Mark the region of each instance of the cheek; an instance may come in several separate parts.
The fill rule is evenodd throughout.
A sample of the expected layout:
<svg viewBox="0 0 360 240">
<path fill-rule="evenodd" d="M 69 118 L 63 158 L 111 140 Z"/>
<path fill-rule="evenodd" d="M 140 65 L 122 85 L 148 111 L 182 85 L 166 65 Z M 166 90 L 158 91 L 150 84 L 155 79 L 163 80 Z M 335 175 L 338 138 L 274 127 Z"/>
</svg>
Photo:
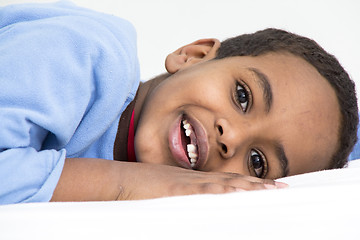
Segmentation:
<svg viewBox="0 0 360 240">
<path fill-rule="evenodd" d="M 168 161 L 169 157 L 164 150 L 165 145 L 161 139 L 159 135 L 154 136 L 153 134 L 150 134 L 147 132 L 144 133 L 140 131 L 136 134 L 135 139 L 135 151 L 136 157 L 138 162 L 149 163 L 160 164 L 164 164 L 169 165 L 167 159 Z"/>
<path fill-rule="evenodd" d="M 215 83 L 209 82 L 211 83 L 201 84 L 195 84 L 191 91 L 192 91 L 192 95 L 188 96 L 192 103 L 196 105 L 203 106 L 208 109 L 211 110 L 215 111 L 216 110 L 221 109 L 225 106 L 228 105 L 231 99 L 231 92 L 229 87 L 224 84 Z"/>
</svg>

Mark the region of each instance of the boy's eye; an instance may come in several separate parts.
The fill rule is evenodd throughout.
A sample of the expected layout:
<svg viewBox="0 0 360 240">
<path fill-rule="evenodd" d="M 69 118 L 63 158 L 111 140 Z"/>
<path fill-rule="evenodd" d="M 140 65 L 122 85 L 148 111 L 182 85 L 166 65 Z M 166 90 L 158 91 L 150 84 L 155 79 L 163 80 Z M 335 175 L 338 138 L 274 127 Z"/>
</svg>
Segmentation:
<svg viewBox="0 0 360 240">
<path fill-rule="evenodd" d="M 249 93 L 247 89 L 245 89 L 245 87 L 238 83 L 236 83 L 236 87 L 235 96 L 237 102 L 245 113 L 248 107 L 249 101 Z"/>
<path fill-rule="evenodd" d="M 264 178 L 267 173 L 267 162 L 265 157 L 262 152 L 261 152 L 257 150 L 251 150 L 250 155 L 249 164 L 249 168 L 254 172 L 256 177 L 263 178 Z"/>
</svg>

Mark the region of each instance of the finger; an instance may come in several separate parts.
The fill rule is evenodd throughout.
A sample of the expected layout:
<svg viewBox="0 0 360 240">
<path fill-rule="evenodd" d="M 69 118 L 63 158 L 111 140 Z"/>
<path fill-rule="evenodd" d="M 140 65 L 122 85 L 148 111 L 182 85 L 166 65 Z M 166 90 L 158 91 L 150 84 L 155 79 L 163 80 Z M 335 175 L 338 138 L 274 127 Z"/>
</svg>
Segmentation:
<svg viewBox="0 0 360 240">
<path fill-rule="evenodd" d="M 276 182 L 274 180 L 268 179 L 260 179 L 248 178 L 244 177 L 242 178 L 230 178 L 224 179 L 224 183 L 223 184 L 229 185 L 239 189 L 248 190 L 255 190 L 272 189 L 276 189 L 283 188 L 287 187 L 287 184 Z"/>
<path fill-rule="evenodd" d="M 287 187 L 288 185 L 283 183 L 277 182 L 271 179 L 263 179 L 251 176 L 243 175 L 237 173 L 227 172 L 198 172 L 197 179 L 197 183 L 208 183 L 210 182 L 219 184 L 223 186 L 230 186 L 246 190 L 274 189 Z"/>
<path fill-rule="evenodd" d="M 178 185 L 173 187 L 170 192 L 170 196 L 181 195 L 205 194 L 216 194 L 229 193 L 238 191 L 242 190 L 230 185 L 222 184 L 211 182 L 206 182 L 204 183 L 190 184 L 182 185 Z"/>
<path fill-rule="evenodd" d="M 198 187 L 195 192 L 189 193 L 192 194 L 218 194 L 236 192 L 246 191 L 257 190 L 276 189 L 277 188 L 275 185 L 271 185 L 259 183 L 250 182 L 246 182 L 240 186 L 236 186 L 226 185 L 214 183 L 203 183 L 198 185 Z"/>
<path fill-rule="evenodd" d="M 204 183 L 199 185 L 199 193 L 205 194 L 203 193 L 214 194 L 227 193 L 234 192 L 238 189 L 237 188 L 233 186 L 228 185 L 224 185 L 215 183 Z"/>
<path fill-rule="evenodd" d="M 270 186 L 265 186 L 269 189 L 272 189 L 274 185 L 276 189 L 277 188 L 287 188 L 288 186 L 288 184 L 282 182 L 276 181 L 272 179 L 264 179 L 256 177 L 234 173 L 225 173 L 227 174 L 231 177 L 229 179 L 233 178 L 238 179 L 240 179 L 240 181 L 245 180 L 252 182 L 261 183 L 265 185 L 272 185 Z"/>
<path fill-rule="evenodd" d="M 275 181 L 271 179 L 264 179 L 252 176 L 239 174 L 240 173 L 226 172 L 207 172 L 207 174 L 212 175 L 216 174 L 218 176 L 227 178 L 231 179 L 232 178 L 237 179 L 241 179 L 246 180 L 252 182 L 256 182 L 270 184 L 275 185 Z"/>
</svg>

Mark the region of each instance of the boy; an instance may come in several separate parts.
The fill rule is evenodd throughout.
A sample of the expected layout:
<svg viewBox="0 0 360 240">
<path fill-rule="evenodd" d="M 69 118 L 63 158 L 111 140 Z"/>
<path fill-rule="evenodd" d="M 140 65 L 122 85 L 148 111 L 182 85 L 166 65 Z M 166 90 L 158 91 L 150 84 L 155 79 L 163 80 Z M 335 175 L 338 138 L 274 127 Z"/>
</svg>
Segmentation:
<svg viewBox="0 0 360 240">
<path fill-rule="evenodd" d="M 168 73 L 140 84 L 134 33 L 131 25 L 121 19 L 87 10 L 63 2 L 54 4 L 20 5 L 2 9 L 0 56 L 2 92 L 0 96 L 1 116 L 0 149 L 1 203 L 48 201 L 106 200 L 139 199 L 199 193 L 220 193 L 244 190 L 280 188 L 285 185 L 270 179 L 307 172 L 343 166 L 356 140 L 357 110 L 354 85 L 336 59 L 326 53 L 312 41 L 280 30 L 270 29 L 220 42 L 215 39 L 203 39 L 180 48 L 168 56 L 165 63 Z"/>
</svg>

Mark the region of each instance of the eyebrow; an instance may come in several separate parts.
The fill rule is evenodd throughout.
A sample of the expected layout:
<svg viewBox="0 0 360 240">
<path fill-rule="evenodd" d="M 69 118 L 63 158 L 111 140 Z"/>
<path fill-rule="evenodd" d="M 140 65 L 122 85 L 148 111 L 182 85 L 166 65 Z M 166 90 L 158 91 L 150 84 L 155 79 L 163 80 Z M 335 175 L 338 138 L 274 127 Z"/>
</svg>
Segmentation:
<svg viewBox="0 0 360 240">
<path fill-rule="evenodd" d="M 288 166 L 288 162 L 289 162 L 287 157 L 285 153 L 283 145 L 279 142 L 276 142 L 275 145 L 275 152 L 277 156 L 277 158 L 280 164 L 281 170 L 281 176 L 279 177 L 286 177 L 288 175 L 289 171 Z"/>
<path fill-rule="evenodd" d="M 266 108 L 265 109 L 265 110 L 268 114 L 270 110 L 272 105 L 273 100 L 273 96 L 271 87 L 268 76 L 256 68 L 248 68 L 251 72 L 255 73 L 257 82 L 258 82 L 262 89 L 264 101 L 265 101 Z"/>
<path fill-rule="evenodd" d="M 265 102 L 266 107 L 265 108 L 266 113 L 269 113 L 270 110 L 272 105 L 273 99 L 272 89 L 269 80 L 268 76 L 256 68 L 247 68 L 256 75 L 256 79 L 260 86 L 261 86 L 263 93 L 263 98 Z M 275 145 L 275 153 L 280 164 L 281 170 L 281 174 L 279 178 L 281 177 L 285 177 L 288 175 L 289 171 L 288 166 L 288 162 L 289 162 L 285 152 L 284 147 L 280 142 L 276 142 Z"/>
</svg>

